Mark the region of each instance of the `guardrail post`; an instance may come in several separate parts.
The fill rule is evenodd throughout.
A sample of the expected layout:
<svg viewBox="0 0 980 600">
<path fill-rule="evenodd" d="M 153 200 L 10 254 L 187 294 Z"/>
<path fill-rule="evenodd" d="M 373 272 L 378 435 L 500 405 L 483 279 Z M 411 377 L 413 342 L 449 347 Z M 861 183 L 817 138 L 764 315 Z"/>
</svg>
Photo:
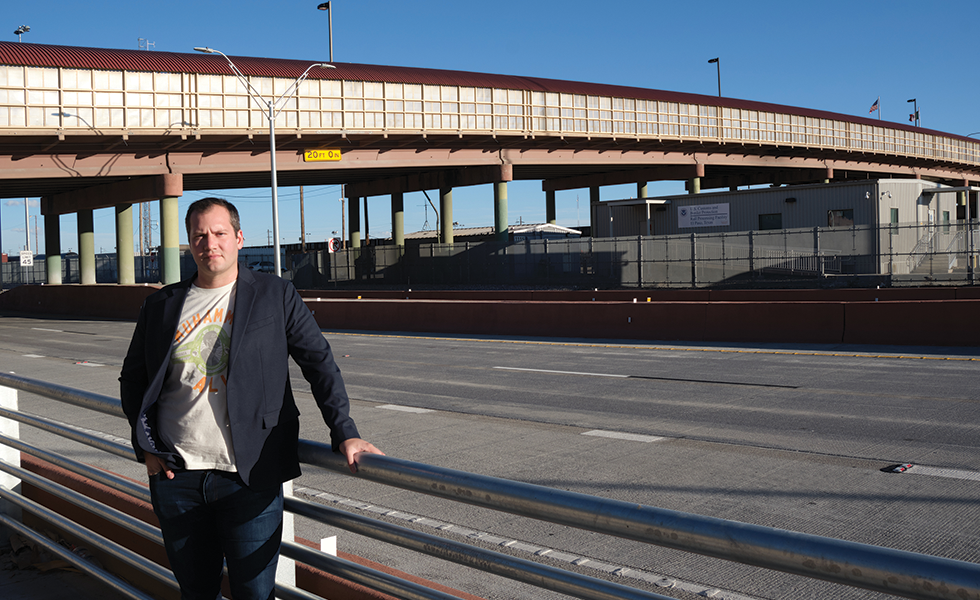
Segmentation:
<svg viewBox="0 0 980 600">
<path fill-rule="evenodd" d="M 276 573 L 276 583 L 295 587 L 296 572 L 294 559 L 288 558 L 280 554 L 279 560 Z M 283 510 L 283 526 L 281 539 L 285 542 L 295 542 L 295 534 L 294 517 L 293 513 Z M 283 497 L 293 497 L 293 481 L 288 481 L 283 484 Z"/>
<path fill-rule="evenodd" d="M 17 390 L 7 387 L 0 386 L 0 407 L 13 411 L 18 410 L 18 403 Z M 0 460 L 15 467 L 20 467 L 20 451 L 0 444 Z M 0 433 L 14 439 L 19 439 L 19 422 L 0 417 Z M 0 472 L 0 485 L 20 494 L 21 490 L 21 480 L 5 472 Z M 21 509 L 9 502 L 0 500 L 0 512 L 20 521 L 21 517 Z"/>
</svg>

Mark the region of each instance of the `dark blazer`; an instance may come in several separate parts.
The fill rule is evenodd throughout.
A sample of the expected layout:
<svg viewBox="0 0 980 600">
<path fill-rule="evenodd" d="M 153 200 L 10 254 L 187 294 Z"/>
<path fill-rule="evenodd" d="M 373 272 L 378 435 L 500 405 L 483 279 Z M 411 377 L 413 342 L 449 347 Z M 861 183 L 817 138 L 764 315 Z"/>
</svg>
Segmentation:
<svg viewBox="0 0 980 600">
<path fill-rule="evenodd" d="M 360 436 L 349 414 L 349 402 L 341 376 L 328 345 L 310 311 L 291 283 L 274 276 L 239 268 L 227 380 L 227 403 L 237 468 L 244 482 L 252 488 L 270 487 L 300 475 L 297 453 L 299 415 L 290 386 L 287 360 L 291 356 L 300 367 L 326 423 L 329 427 L 334 451 L 344 440 Z M 164 447 L 156 434 L 156 406 L 164 381 L 171 349 L 185 296 L 195 276 L 190 279 L 165 287 L 149 296 L 142 306 L 136 328 L 119 378 L 122 405 L 133 430 L 133 446 L 139 460 L 144 461 L 144 451 L 163 455 L 171 467 L 182 467 L 180 459 L 173 449 Z"/>
</svg>

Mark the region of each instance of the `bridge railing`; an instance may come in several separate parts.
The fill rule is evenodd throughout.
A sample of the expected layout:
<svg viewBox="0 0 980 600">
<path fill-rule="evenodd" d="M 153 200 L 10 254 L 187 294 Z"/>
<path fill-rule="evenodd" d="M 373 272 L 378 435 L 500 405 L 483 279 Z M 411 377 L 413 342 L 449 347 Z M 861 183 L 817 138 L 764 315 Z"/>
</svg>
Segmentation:
<svg viewBox="0 0 980 600">
<path fill-rule="evenodd" d="M 811 111 L 740 102 L 736 107 L 714 102 L 678 101 L 675 94 L 645 90 L 632 97 L 457 85 L 448 74 L 443 84 L 317 79 L 328 75 L 317 74 L 304 81 L 276 119 L 276 128 L 282 135 L 290 132 L 394 135 L 403 134 L 464 135 L 468 133 L 498 135 L 623 138 L 641 140 L 681 140 L 790 146 L 912 157 L 974 165 L 980 164 L 980 142 L 855 118 L 827 114 L 813 115 Z M 232 76 L 195 73 L 151 73 L 114 70 L 12 65 L 0 65 L 0 130 L 35 131 L 59 135 L 135 135 L 142 132 L 180 136 L 211 131 L 244 135 L 267 128 L 264 114 L 252 104 L 244 87 Z M 247 76 L 248 80 L 266 96 L 283 92 L 292 81 L 279 77 Z"/>
<path fill-rule="evenodd" d="M 358 478 L 477 506 L 626 539 L 911 598 L 927 600 L 980 600 L 980 565 L 972 563 L 696 515 L 469 473 L 377 455 L 360 455 Z M 157 545 L 161 542 L 159 530 L 18 467 L 20 452 L 31 454 L 140 499 L 149 498 L 145 486 L 20 441 L 19 424 L 41 428 L 124 458 L 135 459 L 130 447 L 106 438 L 81 431 L 74 427 L 18 410 L 16 390 L 40 395 L 76 406 L 123 418 L 119 400 L 13 375 L 0 374 L 0 476 L 0 499 L 8 503 L 0 522 L 41 543 L 43 536 L 25 525 L 15 514 L 23 510 L 51 525 L 68 530 L 92 546 L 143 572 L 159 584 L 171 587 L 176 585 L 169 571 L 29 500 L 17 491 L 21 480 L 97 514 Z M 286 502 L 288 511 L 421 552 L 581 598 L 665 600 L 665 596 L 582 575 L 373 520 L 289 496 Z M 402 598 L 447 598 L 451 596 L 285 541 L 283 555 Z M 148 598 L 147 594 L 69 550 L 50 544 L 52 551 L 129 598 Z M 301 440 L 300 453 L 302 462 L 347 474 L 345 461 L 322 444 Z M 281 598 L 315 598 L 310 593 L 281 582 L 276 587 Z"/>
</svg>

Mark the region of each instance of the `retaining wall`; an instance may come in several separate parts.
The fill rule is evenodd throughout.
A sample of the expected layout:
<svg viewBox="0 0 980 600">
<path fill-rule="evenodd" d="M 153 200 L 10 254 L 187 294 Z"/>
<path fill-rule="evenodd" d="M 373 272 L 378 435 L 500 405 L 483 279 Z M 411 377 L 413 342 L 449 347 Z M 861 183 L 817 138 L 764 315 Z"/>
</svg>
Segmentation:
<svg viewBox="0 0 980 600">
<path fill-rule="evenodd" d="M 972 346 L 980 341 L 980 288 L 889 288 L 883 289 L 811 290 L 774 290 L 560 291 L 440 292 L 380 291 L 301 291 L 321 328 L 331 329 L 427 333 L 711 342 L 927 345 Z M 135 320 L 143 299 L 159 286 L 64 285 L 56 286 L 21 286 L 0 294 L 0 311 L 87 318 Z"/>
</svg>

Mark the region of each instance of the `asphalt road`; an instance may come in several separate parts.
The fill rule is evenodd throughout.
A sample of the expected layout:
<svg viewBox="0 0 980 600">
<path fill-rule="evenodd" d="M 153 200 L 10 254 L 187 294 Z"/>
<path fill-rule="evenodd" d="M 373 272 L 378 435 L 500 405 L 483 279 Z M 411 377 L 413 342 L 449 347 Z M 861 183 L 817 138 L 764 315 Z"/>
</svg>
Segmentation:
<svg viewBox="0 0 980 600">
<path fill-rule="evenodd" d="M 424 463 L 687 512 L 971 561 L 980 563 L 980 448 L 980 393 L 976 385 L 980 364 L 979 349 L 868 347 L 718 347 L 612 341 L 492 339 L 326 331 L 347 382 L 360 432 L 390 455 Z M 552 550 L 551 556 L 589 558 L 575 570 L 681 598 L 713 594 L 715 598 L 872 599 L 886 596 L 477 509 L 311 468 L 295 483 L 299 495 L 325 494 L 320 501 L 373 516 L 391 509 L 452 525 L 448 537 L 461 528 Z M 133 323 L 22 318 L 0 316 L 0 362 L 4 371 L 116 396 L 118 372 Z M 487 598 L 563 597 L 340 532 L 339 548 Z M 116 436 L 128 437 L 125 425 L 32 397 L 23 399 L 28 408 Z M 328 436 L 297 369 L 292 375 L 302 409 L 302 437 L 326 442 Z M 137 477 L 140 468 L 71 446 L 70 454 Z M 313 540 L 337 532 L 298 518 L 298 534 Z M 902 474 L 882 472 L 883 467 L 908 461 L 916 466 Z M 436 534 L 440 530 L 410 523 L 404 515 L 384 518 Z M 30 433 L 45 444 L 63 444 L 40 433 Z M 615 576 L 591 563 L 621 568 Z"/>
</svg>

